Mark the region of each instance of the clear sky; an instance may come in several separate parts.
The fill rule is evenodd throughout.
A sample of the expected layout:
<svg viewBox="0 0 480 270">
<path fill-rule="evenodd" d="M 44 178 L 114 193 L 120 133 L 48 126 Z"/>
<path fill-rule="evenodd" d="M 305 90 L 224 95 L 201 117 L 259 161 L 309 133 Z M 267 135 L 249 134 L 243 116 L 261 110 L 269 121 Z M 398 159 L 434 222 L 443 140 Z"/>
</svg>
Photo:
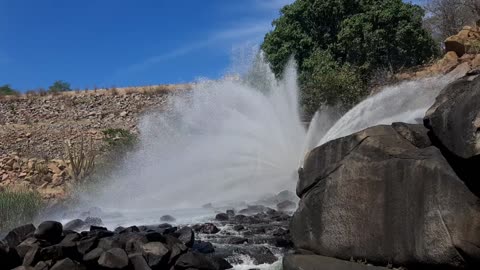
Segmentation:
<svg viewBox="0 0 480 270">
<path fill-rule="evenodd" d="M 233 56 L 248 53 L 248 49 L 261 42 L 266 32 L 271 29 L 271 21 L 279 15 L 279 9 L 294 0 L 75 0 L 0 0 L 0 85 L 11 84 L 14 88 L 24 91 L 41 87 L 46 88 L 56 80 L 64 80 L 71 83 L 73 88 L 127 86 L 187 82 L 203 77 L 218 78 L 229 71 Z"/>
<path fill-rule="evenodd" d="M 46 88 L 56 80 L 64 80 L 71 83 L 72 87 L 83 88 L 87 87 L 143 85 L 165 83 L 189 82 L 200 77 L 217 78 L 228 72 L 232 57 L 261 42 L 265 33 L 271 29 L 271 21 L 279 15 L 279 8 L 293 0 L 137 0 L 0 0 L 0 85 L 9 83 L 15 88 L 23 91 L 41 87 Z"/>
</svg>

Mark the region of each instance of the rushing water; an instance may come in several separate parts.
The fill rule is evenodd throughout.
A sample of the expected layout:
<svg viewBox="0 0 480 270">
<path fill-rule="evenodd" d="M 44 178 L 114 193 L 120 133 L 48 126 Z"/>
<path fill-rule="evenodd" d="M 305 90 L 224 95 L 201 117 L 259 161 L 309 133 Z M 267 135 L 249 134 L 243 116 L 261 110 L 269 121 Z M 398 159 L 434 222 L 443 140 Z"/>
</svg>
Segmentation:
<svg viewBox="0 0 480 270">
<path fill-rule="evenodd" d="M 299 92 L 295 64 L 289 63 L 282 80 L 276 80 L 268 65 L 260 60 L 244 79 L 226 79 L 218 81 L 205 81 L 197 83 L 192 91 L 172 96 L 165 111 L 150 113 L 143 118 L 140 125 L 140 145 L 138 150 L 128 156 L 121 169 L 112 174 L 105 187 L 84 196 L 85 201 L 92 205 L 97 205 L 110 212 L 120 213 L 103 219 L 109 227 L 158 223 L 160 215 L 173 214 L 179 224 L 189 224 L 208 220 L 214 214 L 213 210 L 199 207 L 205 203 L 240 204 L 258 199 L 266 194 L 273 194 L 283 190 L 294 190 L 297 179 L 297 169 L 302 165 L 305 154 L 315 147 L 329 141 L 361 130 L 374 125 L 396 122 L 419 123 L 439 92 L 452 78 L 434 78 L 406 82 L 387 87 L 363 101 L 342 116 L 341 111 L 334 107 L 322 107 L 314 116 L 307 131 L 301 120 L 298 99 Z M 247 269 L 251 266 L 247 257 L 242 265 L 236 265 L 236 269 Z M 280 267 L 280 261 L 273 265 L 255 266 L 262 269 Z"/>
<path fill-rule="evenodd" d="M 181 208 L 197 208 L 203 204 L 220 202 L 224 203 L 252 201 L 266 194 L 276 193 L 282 190 L 295 190 L 298 166 L 302 166 L 304 156 L 309 150 L 330 140 L 379 124 L 388 124 L 398 121 L 413 123 L 421 121 L 426 110 L 430 107 L 439 91 L 451 78 L 434 78 L 406 82 L 387 87 L 360 103 L 342 116 L 338 108 L 324 107 L 317 112 L 311 122 L 308 132 L 301 121 L 298 99 L 297 71 L 293 62 L 288 65 L 282 80 L 277 81 L 266 63 L 259 61 L 246 78 L 198 82 L 192 91 L 172 97 L 166 111 L 147 114 L 140 123 L 140 149 L 129 156 L 121 170 L 114 172 L 107 186 L 92 196 L 86 196 L 86 200 L 95 205 L 121 212 L 137 221 L 141 212 L 162 211 Z"/>
</svg>

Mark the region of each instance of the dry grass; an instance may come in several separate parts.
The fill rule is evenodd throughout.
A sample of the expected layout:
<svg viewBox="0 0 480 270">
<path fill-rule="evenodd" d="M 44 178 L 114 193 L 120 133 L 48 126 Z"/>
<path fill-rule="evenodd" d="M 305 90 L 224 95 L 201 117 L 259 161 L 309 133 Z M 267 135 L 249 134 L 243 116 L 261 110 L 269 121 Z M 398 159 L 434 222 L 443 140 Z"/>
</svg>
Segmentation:
<svg viewBox="0 0 480 270">
<path fill-rule="evenodd" d="M 4 191 L 0 191 L 0 232 L 4 232 L 20 225 L 33 222 L 38 215 L 43 206 L 43 204 L 40 195 L 36 192 L 25 190 L 8 190 Z"/>
</svg>

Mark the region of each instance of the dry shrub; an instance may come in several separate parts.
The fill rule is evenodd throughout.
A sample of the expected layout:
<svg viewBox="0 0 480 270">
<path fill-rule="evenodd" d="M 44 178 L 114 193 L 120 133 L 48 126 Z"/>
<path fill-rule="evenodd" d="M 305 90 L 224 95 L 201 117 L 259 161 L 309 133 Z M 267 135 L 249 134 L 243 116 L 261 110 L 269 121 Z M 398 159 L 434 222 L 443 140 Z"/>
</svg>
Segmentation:
<svg viewBox="0 0 480 270">
<path fill-rule="evenodd" d="M 95 159 L 98 152 L 94 149 L 93 140 L 91 137 L 89 143 L 85 142 L 84 138 L 82 137 L 80 143 L 72 143 L 69 139 L 65 143 L 65 153 L 66 159 L 70 162 L 70 166 L 69 171 L 71 178 L 76 181 L 82 181 L 92 173 L 94 169 L 95 165 Z"/>
</svg>

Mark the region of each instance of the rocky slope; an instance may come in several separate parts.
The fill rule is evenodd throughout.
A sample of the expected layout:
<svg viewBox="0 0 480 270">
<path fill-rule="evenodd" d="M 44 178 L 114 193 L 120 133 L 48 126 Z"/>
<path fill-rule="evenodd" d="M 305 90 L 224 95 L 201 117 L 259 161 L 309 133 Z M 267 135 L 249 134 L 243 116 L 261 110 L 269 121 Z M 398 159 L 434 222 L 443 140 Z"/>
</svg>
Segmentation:
<svg viewBox="0 0 480 270">
<path fill-rule="evenodd" d="M 133 134 L 137 133 L 137 125 L 141 115 L 149 111 L 162 109 L 169 96 L 192 86 L 190 85 L 179 85 L 175 86 L 161 86 L 146 88 L 139 88 L 100 90 L 84 92 L 69 92 L 56 95 L 27 95 L 11 97 L 3 97 L 0 101 L 0 188 L 25 188 L 39 191 L 44 199 L 58 199 L 66 196 L 66 185 L 71 179 L 69 161 L 66 157 L 65 142 L 69 141 L 78 143 L 83 139 L 86 143 L 92 141 L 94 150 L 101 150 L 105 144 L 103 131 L 110 129 L 120 129 L 125 130 Z"/>
</svg>

